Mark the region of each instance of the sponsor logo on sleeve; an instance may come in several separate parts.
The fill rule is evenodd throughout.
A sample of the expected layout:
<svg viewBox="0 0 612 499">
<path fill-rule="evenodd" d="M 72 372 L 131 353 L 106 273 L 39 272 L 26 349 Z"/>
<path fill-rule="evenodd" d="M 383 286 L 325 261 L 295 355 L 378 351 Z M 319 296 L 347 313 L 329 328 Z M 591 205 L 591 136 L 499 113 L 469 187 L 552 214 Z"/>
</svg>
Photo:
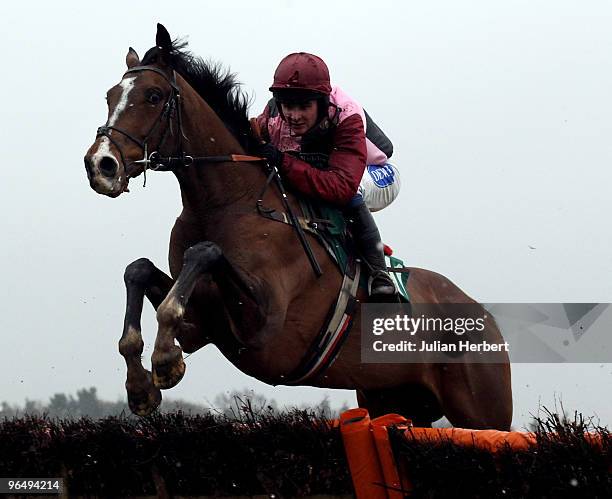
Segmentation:
<svg viewBox="0 0 612 499">
<path fill-rule="evenodd" d="M 367 170 L 369 174 L 376 186 L 380 188 L 384 188 L 389 186 L 393 184 L 395 180 L 394 176 L 395 176 L 394 170 L 390 164 L 383 165 L 368 165 Z"/>
</svg>

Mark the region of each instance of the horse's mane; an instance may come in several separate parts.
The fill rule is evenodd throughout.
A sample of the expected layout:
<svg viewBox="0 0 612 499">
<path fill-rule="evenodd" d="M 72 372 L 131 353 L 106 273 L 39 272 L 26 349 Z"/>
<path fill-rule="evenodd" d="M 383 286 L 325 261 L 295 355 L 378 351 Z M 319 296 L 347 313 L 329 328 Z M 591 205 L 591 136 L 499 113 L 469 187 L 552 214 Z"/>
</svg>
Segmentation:
<svg viewBox="0 0 612 499">
<path fill-rule="evenodd" d="M 223 67 L 220 63 L 212 61 L 206 61 L 186 50 L 187 43 L 179 40 L 174 40 L 168 54 L 167 61 L 174 70 L 178 72 L 215 112 L 241 144 L 248 151 L 253 143 L 248 114 L 250 99 L 240 88 L 241 83 L 237 81 L 236 74 Z M 142 65 L 154 64 L 158 60 L 159 50 L 156 46 L 147 51 L 141 62 Z"/>
</svg>

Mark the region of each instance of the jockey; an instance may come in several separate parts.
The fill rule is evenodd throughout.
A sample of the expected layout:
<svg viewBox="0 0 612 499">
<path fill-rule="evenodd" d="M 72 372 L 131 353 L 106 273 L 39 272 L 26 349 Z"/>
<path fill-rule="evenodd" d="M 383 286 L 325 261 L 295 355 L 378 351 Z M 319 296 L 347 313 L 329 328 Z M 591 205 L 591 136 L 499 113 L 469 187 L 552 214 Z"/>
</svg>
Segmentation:
<svg viewBox="0 0 612 499">
<path fill-rule="evenodd" d="M 274 96 L 257 120 L 266 143 L 258 153 L 275 166 L 294 189 L 313 198 L 323 200 L 342 208 L 346 217 L 352 221 L 351 230 L 359 250 L 370 268 L 369 291 L 371 296 L 394 296 L 397 290 L 387 271 L 380 234 L 368 207 L 364 201 L 364 191 L 360 186 L 366 165 L 385 165 L 387 156 L 365 137 L 366 117 L 363 108 L 336 86 L 331 86 L 328 68 L 322 59 L 314 55 L 301 52 L 291 54 L 283 59 L 276 70 L 271 90 Z"/>
</svg>

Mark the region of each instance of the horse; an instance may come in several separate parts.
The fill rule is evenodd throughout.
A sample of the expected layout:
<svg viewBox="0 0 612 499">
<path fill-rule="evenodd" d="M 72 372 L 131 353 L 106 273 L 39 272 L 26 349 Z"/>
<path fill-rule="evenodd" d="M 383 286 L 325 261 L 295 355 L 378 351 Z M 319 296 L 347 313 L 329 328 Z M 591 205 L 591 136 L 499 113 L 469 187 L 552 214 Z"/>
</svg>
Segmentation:
<svg viewBox="0 0 612 499">
<path fill-rule="evenodd" d="M 155 44 L 141 59 L 131 46 L 126 57 L 127 70 L 119 82 L 107 92 L 108 118 L 83 158 L 90 186 L 97 193 L 115 198 L 128 190 L 129 180 L 156 168 L 173 171 L 181 191 L 182 209 L 172 229 L 169 247 L 169 276 L 144 257 L 127 265 L 124 276 L 127 297 L 126 310 L 119 350 L 127 365 L 126 388 L 130 410 L 141 417 L 154 411 L 161 402 L 161 391 L 174 387 L 186 372 L 182 353 L 191 353 L 212 342 L 241 371 L 271 385 L 285 384 L 313 342 L 342 283 L 342 273 L 320 243 L 306 234 L 323 275 L 315 275 L 292 226 L 262 217 L 255 207 L 269 174 L 256 157 L 249 157 L 257 142 L 249 126 L 247 97 L 240 91 L 234 75 L 220 65 L 208 63 L 186 51 L 184 42 L 172 41 L 168 31 L 158 23 Z M 350 332 L 336 358 L 326 369 L 299 383 L 306 386 L 357 390 L 358 403 L 374 416 L 395 412 L 410 418 L 415 425 L 425 426 L 445 415 L 454 426 L 508 430 L 513 416 L 509 359 L 491 363 L 430 363 L 425 353 L 421 363 L 363 364 L 360 358 L 362 313 L 357 307 Z M 408 288 L 414 310 L 422 303 L 442 311 L 446 303 L 477 304 L 447 278 L 435 272 L 411 267 Z M 150 372 L 141 363 L 143 344 L 140 322 L 145 296 L 155 308 L 158 327 Z M 269 188 L 262 197 L 267 206 L 280 211 L 286 208 L 278 189 Z M 483 334 L 492 341 L 501 341 L 501 333 L 491 317 Z M 298 196 L 289 189 L 285 200 L 297 211 Z M 367 291 L 360 289 L 357 300 L 368 302 Z"/>
</svg>

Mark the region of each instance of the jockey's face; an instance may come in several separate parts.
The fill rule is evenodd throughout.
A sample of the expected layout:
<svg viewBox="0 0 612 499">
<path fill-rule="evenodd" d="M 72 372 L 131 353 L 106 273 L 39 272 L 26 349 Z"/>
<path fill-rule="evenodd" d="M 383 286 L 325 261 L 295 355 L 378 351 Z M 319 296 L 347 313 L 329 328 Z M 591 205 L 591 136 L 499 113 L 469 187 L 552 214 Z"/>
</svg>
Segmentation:
<svg viewBox="0 0 612 499">
<path fill-rule="evenodd" d="M 297 103 L 290 102 L 288 103 L 281 103 L 282 112 L 293 134 L 297 136 L 303 135 L 315 125 L 317 121 L 318 112 L 316 99 L 306 101 Z"/>
</svg>

